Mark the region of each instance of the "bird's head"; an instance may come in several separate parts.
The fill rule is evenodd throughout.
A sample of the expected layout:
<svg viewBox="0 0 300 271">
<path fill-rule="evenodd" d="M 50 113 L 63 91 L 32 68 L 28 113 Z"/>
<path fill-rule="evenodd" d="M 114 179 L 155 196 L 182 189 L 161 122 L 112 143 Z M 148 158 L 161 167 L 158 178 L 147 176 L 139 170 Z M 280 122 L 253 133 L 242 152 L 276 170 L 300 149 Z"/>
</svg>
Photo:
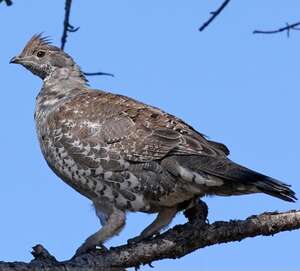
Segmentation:
<svg viewBox="0 0 300 271">
<path fill-rule="evenodd" d="M 9 63 L 20 64 L 30 71 L 34 74 L 38 76 L 42 79 L 44 79 L 50 75 L 54 71 L 58 69 L 65 68 L 73 69 L 76 68 L 79 70 L 79 68 L 75 63 L 71 57 L 59 48 L 50 44 L 48 37 L 44 37 L 40 34 L 33 36 L 28 42 L 22 52 L 17 56 L 13 57 Z"/>
</svg>

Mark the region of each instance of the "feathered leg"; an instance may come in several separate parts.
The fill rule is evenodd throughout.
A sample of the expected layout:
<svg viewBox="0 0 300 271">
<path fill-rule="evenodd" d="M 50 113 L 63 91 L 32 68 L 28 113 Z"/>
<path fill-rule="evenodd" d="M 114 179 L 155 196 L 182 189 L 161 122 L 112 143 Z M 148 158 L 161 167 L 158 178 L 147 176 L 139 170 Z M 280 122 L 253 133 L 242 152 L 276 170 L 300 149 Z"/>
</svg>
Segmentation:
<svg viewBox="0 0 300 271">
<path fill-rule="evenodd" d="M 79 255 L 96 248 L 96 246 L 101 246 L 103 243 L 105 241 L 111 237 L 118 234 L 124 226 L 125 224 L 125 220 L 126 216 L 124 212 L 116 208 L 108 208 L 104 214 L 105 218 L 100 218 L 102 225 L 103 225 L 101 229 L 86 239 L 86 240 L 77 250 L 75 255 Z M 103 215 L 103 211 L 102 209 L 102 213 Z"/>
<path fill-rule="evenodd" d="M 157 233 L 158 233 L 164 228 L 170 224 L 172 220 L 175 216 L 177 212 L 177 207 L 173 207 L 175 208 L 165 208 L 161 210 L 158 214 L 156 218 L 149 226 L 145 228 L 139 236 L 133 238 L 128 240 L 128 243 L 133 243 L 138 242 L 144 239 L 146 239 L 152 236 Z"/>
</svg>

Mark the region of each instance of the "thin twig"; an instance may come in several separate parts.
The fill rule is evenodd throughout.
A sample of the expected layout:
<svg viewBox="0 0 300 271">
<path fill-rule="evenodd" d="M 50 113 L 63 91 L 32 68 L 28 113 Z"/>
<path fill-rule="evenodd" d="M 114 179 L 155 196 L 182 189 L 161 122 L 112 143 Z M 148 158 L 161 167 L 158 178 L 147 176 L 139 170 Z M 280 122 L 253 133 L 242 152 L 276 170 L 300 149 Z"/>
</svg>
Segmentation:
<svg viewBox="0 0 300 271">
<path fill-rule="evenodd" d="M 69 21 L 70 17 L 70 13 L 72 4 L 72 0 L 66 0 L 65 5 L 65 16 L 63 26 L 63 32 L 61 40 L 61 49 L 63 50 L 67 41 L 68 32 L 71 33 L 78 31 L 79 27 L 76 27 L 76 28 L 72 25 L 71 25 Z"/>
<path fill-rule="evenodd" d="M 70 23 L 70 17 L 72 2 L 72 0 L 66 0 L 65 3 L 65 15 L 63 25 L 63 32 L 61 40 L 61 48 L 63 51 L 66 44 L 68 35 L 68 33 L 72 33 L 78 31 L 79 27 L 76 27 L 76 28 L 72 25 Z M 102 76 L 100 75 L 110 76 L 114 77 L 114 75 L 110 73 L 100 72 L 94 72 L 92 73 L 84 72 L 84 75 L 89 76 Z"/>
<path fill-rule="evenodd" d="M 255 30 L 254 29 L 253 34 L 274 34 L 282 32 L 287 31 L 287 36 L 289 37 L 291 29 L 292 30 L 300 30 L 300 29 L 296 27 L 300 26 L 300 22 L 295 22 L 297 23 L 289 24 L 287 23 L 285 27 L 282 27 L 278 29 L 274 30 Z"/>
<path fill-rule="evenodd" d="M 219 15 L 228 4 L 231 1 L 229 0 L 225 0 L 220 7 L 216 10 L 211 12 L 211 14 L 212 16 L 205 22 L 203 24 L 199 29 L 199 31 L 202 31 Z"/>
<path fill-rule="evenodd" d="M 91 72 L 93 73 L 88 72 L 84 72 L 83 71 L 84 75 L 89 76 L 102 76 L 102 75 L 114 77 L 114 74 L 103 72 Z"/>
</svg>

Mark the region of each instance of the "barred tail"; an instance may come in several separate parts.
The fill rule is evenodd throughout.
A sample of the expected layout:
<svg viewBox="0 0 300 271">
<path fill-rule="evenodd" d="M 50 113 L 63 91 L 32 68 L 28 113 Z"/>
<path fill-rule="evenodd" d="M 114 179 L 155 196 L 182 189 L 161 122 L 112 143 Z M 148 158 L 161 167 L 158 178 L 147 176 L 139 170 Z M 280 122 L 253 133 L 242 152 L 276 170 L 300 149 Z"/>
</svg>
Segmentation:
<svg viewBox="0 0 300 271">
<path fill-rule="evenodd" d="M 211 176 L 218 177 L 224 181 L 224 186 L 230 186 L 233 190 L 241 184 L 252 187 L 255 187 L 258 192 L 262 192 L 289 202 L 295 202 L 297 199 L 295 193 L 288 184 L 254 171 L 235 163 L 227 158 L 207 156 L 202 156 L 178 156 L 174 157 L 179 165 L 189 169 L 190 171 L 199 173 L 203 172 Z M 223 188 L 220 186 L 220 190 Z"/>
<path fill-rule="evenodd" d="M 255 181 L 254 184 L 257 188 L 259 190 L 262 192 L 278 198 L 289 202 L 294 202 L 298 199 L 297 198 L 294 191 L 289 187 L 291 186 L 287 184 L 270 177 L 263 175 L 258 173 L 255 177 Z"/>
</svg>

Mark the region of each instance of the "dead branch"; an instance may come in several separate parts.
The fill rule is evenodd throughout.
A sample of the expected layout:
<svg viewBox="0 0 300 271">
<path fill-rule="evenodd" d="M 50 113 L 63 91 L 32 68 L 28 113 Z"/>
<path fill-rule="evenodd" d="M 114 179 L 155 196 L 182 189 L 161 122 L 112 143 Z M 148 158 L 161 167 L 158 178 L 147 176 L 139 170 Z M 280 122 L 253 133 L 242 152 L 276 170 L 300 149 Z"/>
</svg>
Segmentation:
<svg viewBox="0 0 300 271">
<path fill-rule="evenodd" d="M 102 75 L 114 77 L 114 74 L 110 73 L 102 72 L 84 72 L 83 71 L 84 75 L 89 76 L 102 76 Z"/>
<path fill-rule="evenodd" d="M 61 40 L 61 49 L 63 50 L 65 46 L 67 39 L 68 33 L 72 33 L 78 31 L 79 27 L 76 27 L 76 28 L 72 25 L 70 23 L 70 15 L 72 3 L 72 0 L 66 0 L 65 3 L 65 15 L 63 25 L 63 32 Z"/>
<path fill-rule="evenodd" d="M 207 21 L 203 23 L 201 27 L 200 26 L 199 31 L 203 31 L 213 20 L 215 20 L 218 15 L 222 12 L 225 7 L 229 4 L 230 0 L 225 0 L 217 10 L 210 12 L 211 16 L 212 15 Z"/>
<path fill-rule="evenodd" d="M 63 32 L 61 40 L 61 48 L 63 51 L 66 44 L 68 35 L 68 33 L 73 33 L 79 30 L 79 27 L 76 27 L 76 28 L 72 25 L 70 23 L 70 17 L 72 2 L 72 0 L 66 0 L 65 3 L 65 15 L 63 25 Z M 84 75 L 89 76 L 102 76 L 102 75 L 106 76 L 110 76 L 114 77 L 114 75 L 110 73 L 100 72 L 84 72 Z"/>
<path fill-rule="evenodd" d="M 151 240 L 128 245 L 121 246 L 102 252 L 91 252 L 63 262 L 59 262 L 52 256 L 41 246 L 35 246 L 33 254 L 35 259 L 29 263 L 19 262 L 10 263 L 0 262 L 0 271 L 44 271 L 48 270 L 57 271 L 61 271 L 66 270 L 70 271 L 85 270 L 91 271 L 97 270 L 104 271 L 120 271 L 127 267 L 137 267 L 143 264 L 151 264 L 151 262 L 167 258 L 179 258 L 198 249 L 213 245 L 235 241 L 239 241 L 249 237 L 253 237 L 261 235 L 266 236 L 273 235 L 280 232 L 300 229 L 300 211 L 290 210 L 292 211 L 282 212 L 265 213 L 258 215 L 249 217 L 244 220 L 219 221 L 211 224 L 200 222 L 189 222 L 183 225 L 178 225 L 164 233 Z"/>
<path fill-rule="evenodd" d="M 287 33 L 287 37 L 289 37 L 291 29 L 292 30 L 300 30 L 300 28 L 297 27 L 300 26 L 300 22 L 295 22 L 297 23 L 290 24 L 286 23 L 286 26 L 275 30 L 255 30 L 254 29 L 253 34 L 274 34 L 286 31 Z"/>
</svg>

